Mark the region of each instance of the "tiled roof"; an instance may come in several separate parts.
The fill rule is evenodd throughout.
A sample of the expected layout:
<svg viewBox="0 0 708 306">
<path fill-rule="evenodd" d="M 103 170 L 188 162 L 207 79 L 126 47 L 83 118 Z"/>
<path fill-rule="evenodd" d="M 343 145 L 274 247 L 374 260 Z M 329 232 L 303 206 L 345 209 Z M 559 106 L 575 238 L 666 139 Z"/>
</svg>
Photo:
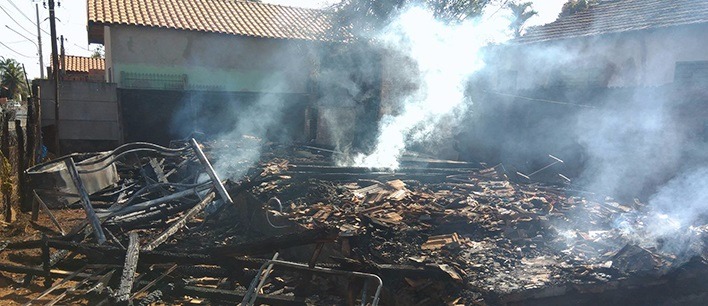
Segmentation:
<svg viewBox="0 0 708 306">
<path fill-rule="evenodd" d="M 88 73 L 90 69 L 105 70 L 105 60 L 102 58 L 96 58 L 77 56 L 70 55 L 66 55 L 65 58 L 66 66 L 65 71 L 70 72 L 79 72 Z M 54 67 L 52 61 L 50 61 L 50 67 Z M 60 60 L 61 63 L 61 57 Z"/>
<path fill-rule="evenodd" d="M 577 37 L 598 35 L 623 32 L 701 23 L 708 23 L 708 0 L 611 0 L 602 2 L 576 14 L 560 18 L 551 23 L 531 29 L 523 36 L 517 39 L 516 42 L 527 43 Z"/>
<path fill-rule="evenodd" d="M 326 40 L 330 25 L 328 15 L 319 10 L 284 6 L 240 0 L 88 0 L 88 24 L 114 24 L 133 25 L 219 33 L 268 38 L 315 40 Z"/>
</svg>

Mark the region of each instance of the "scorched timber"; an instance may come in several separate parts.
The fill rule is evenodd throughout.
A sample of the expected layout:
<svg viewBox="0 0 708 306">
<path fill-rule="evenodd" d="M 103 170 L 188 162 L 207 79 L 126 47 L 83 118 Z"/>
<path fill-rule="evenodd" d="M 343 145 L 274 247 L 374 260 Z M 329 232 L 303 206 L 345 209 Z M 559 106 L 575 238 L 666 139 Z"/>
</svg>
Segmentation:
<svg viewBox="0 0 708 306">
<path fill-rule="evenodd" d="M 338 230 L 331 227 L 323 227 L 315 229 L 272 237 L 250 242 L 246 242 L 238 244 L 219 247 L 206 251 L 206 253 L 213 254 L 220 256 L 251 255 L 256 255 L 270 253 L 281 249 L 285 249 L 298 246 L 313 244 L 321 242 L 332 242 L 338 237 Z"/>
</svg>

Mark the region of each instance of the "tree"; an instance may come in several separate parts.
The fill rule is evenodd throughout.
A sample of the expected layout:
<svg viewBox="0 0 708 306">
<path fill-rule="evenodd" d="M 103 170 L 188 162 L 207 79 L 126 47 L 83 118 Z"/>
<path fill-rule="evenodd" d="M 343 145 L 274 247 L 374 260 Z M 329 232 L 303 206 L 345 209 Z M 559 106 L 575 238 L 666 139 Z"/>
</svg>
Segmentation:
<svg viewBox="0 0 708 306">
<path fill-rule="evenodd" d="M 103 46 L 100 45 L 94 48 L 90 57 L 93 58 L 104 58 L 105 56 L 105 52 Z"/>
<path fill-rule="evenodd" d="M 598 3 L 598 0 L 568 0 L 563 6 L 558 18 L 569 16 L 581 11 L 585 10 L 590 7 Z"/>
<path fill-rule="evenodd" d="M 21 99 L 21 95 L 25 95 L 28 91 L 26 84 L 24 71 L 20 63 L 13 59 L 0 57 L 0 96 L 8 97 L 10 99 Z"/>
<path fill-rule="evenodd" d="M 512 14 L 512 21 L 509 27 L 513 32 L 515 37 L 520 37 L 525 23 L 529 19 L 539 13 L 532 8 L 533 2 L 525 2 L 521 3 L 516 1 L 509 1 L 506 6 L 511 10 Z"/>
<path fill-rule="evenodd" d="M 335 14 L 335 19 L 339 26 L 334 28 L 347 28 L 355 30 L 356 34 L 365 33 L 371 31 L 375 31 L 379 29 L 388 22 L 390 17 L 403 8 L 409 5 L 420 5 L 428 7 L 433 13 L 436 18 L 449 22 L 457 22 L 480 15 L 484 7 L 491 2 L 496 0 L 343 0 L 331 7 Z"/>
</svg>

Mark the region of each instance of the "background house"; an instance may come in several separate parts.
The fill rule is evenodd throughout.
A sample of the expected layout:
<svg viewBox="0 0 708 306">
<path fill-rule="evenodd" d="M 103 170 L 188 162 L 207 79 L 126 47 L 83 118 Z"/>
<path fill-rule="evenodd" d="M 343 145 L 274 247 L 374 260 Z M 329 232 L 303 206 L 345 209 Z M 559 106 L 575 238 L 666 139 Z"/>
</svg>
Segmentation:
<svg viewBox="0 0 708 306">
<path fill-rule="evenodd" d="M 324 44 L 330 43 L 328 18 L 322 11 L 246 1 L 204 0 L 160 1 L 156 0 L 88 0 L 88 22 L 89 42 L 103 44 L 105 48 L 105 80 L 116 84 L 124 128 L 125 141 L 146 141 L 161 142 L 185 136 L 194 130 L 213 134 L 224 133 L 244 124 L 237 122 L 245 120 L 243 114 L 249 110 L 255 114 L 248 119 L 267 121 L 287 117 L 286 124 L 268 127 L 267 133 L 286 139 L 307 139 L 311 137 L 308 111 L 313 101 L 313 85 L 320 58 L 318 52 Z M 256 110 L 256 104 L 268 106 L 264 109 Z"/>
<path fill-rule="evenodd" d="M 619 0 L 602 2 L 576 14 L 560 18 L 552 23 L 531 29 L 504 50 L 504 58 L 513 60 L 500 61 L 496 67 L 500 70 L 515 73 L 515 81 L 506 76 L 504 82 L 513 83 L 517 89 L 528 89 L 563 85 L 576 86 L 625 87 L 666 85 L 675 81 L 684 82 L 691 78 L 696 81 L 708 81 L 708 2 L 701 0 L 676 0 L 672 1 L 650 0 Z"/>
<path fill-rule="evenodd" d="M 562 17 L 549 24 L 530 29 L 527 34 L 506 44 L 489 48 L 486 53 L 486 70 L 475 80 L 472 92 L 475 102 L 468 125 L 458 137 L 467 159 L 504 162 L 528 173 L 549 163 L 548 153 L 565 160 L 563 174 L 571 177 L 585 172 L 588 177 L 600 178 L 603 171 L 628 175 L 649 164 L 656 169 L 655 180 L 659 182 L 679 168 L 706 158 L 704 153 L 708 146 L 708 18 L 708 2 L 701 0 L 617 0 L 603 1 L 573 15 Z M 637 194 L 641 191 L 628 186 L 628 192 Z M 603 168 L 610 164 L 614 166 L 613 170 Z"/>
<path fill-rule="evenodd" d="M 59 57 L 60 69 L 60 79 L 58 87 L 60 109 L 59 114 L 60 125 L 59 134 L 62 151 L 89 151 L 113 148 L 122 141 L 122 137 L 118 102 L 115 84 L 105 82 L 104 59 L 69 55 L 64 55 Z M 54 144 L 55 130 L 55 113 L 54 84 L 53 80 L 45 79 L 32 81 L 39 86 L 44 144 Z M 53 65 L 48 68 L 48 75 L 52 75 Z"/>
</svg>

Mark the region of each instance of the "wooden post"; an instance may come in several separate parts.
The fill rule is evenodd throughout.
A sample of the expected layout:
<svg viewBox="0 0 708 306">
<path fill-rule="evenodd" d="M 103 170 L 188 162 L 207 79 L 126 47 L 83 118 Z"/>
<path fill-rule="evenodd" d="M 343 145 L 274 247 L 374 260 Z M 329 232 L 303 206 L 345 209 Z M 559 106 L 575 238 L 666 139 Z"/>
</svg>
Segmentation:
<svg viewBox="0 0 708 306">
<path fill-rule="evenodd" d="M 42 234 L 42 255 L 41 253 L 42 260 L 42 266 L 45 276 L 44 286 L 49 289 L 53 283 L 50 271 L 51 270 L 50 255 L 50 251 L 48 243 L 48 239 L 46 235 Z"/>
<path fill-rule="evenodd" d="M 4 113 L 2 117 L 2 138 L 0 146 L 0 150 L 1 150 L 4 157 L 10 159 L 9 148 L 10 144 L 9 140 L 9 124 L 10 114 L 8 113 Z"/>
<path fill-rule="evenodd" d="M 10 154 L 9 149 L 10 145 L 9 132 L 9 128 L 10 114 L 6 112 L 3 117 L 2 124 L 2 137 L 1 150 L 4 157 L 10 160 Z M 4 220 L 8 223 L 12 221 L 11 196 L 12 190 L 7 190 L 3 186 L 2 191 L 4 206 Z M 2 177 L 3 180 L 12 179 L 9 177 Z M 7 182 L 3 182 L 4 186 Z M 10 170 L 7 171 L 11 172 Z"/>
<path fill-rule="evenodd" d="M 37 148 L 35 142 L 36 132 L 37 134 L 36 126 L 40 120 L 37 120 L 35 113 L 36 108 L 35 101 L 39 99 L 38 96 L 38 91 L 39 89 L 37 84 L 32 84 L 32 96 L 28 99 L 27 104 L 26 136 L 27 146 L 27 168 L 31 167 L 35 165 L 36 159 Z"/>
<path fill-rule="evenodd" d="M 26 191 L 28 188 L 24 172 L 27 168 L 25 144 L 25 139 L 24 130 L 22 127 L 21 120 L 15 120 L 15 130 L 17 137 L 17 145 L 18 161 L 17 165 L 18 181 L 18 193 L 19 197 L 20 209 L 25 212 L 31 210 L 31 198 L 27 196 Z"/>
</svg>

